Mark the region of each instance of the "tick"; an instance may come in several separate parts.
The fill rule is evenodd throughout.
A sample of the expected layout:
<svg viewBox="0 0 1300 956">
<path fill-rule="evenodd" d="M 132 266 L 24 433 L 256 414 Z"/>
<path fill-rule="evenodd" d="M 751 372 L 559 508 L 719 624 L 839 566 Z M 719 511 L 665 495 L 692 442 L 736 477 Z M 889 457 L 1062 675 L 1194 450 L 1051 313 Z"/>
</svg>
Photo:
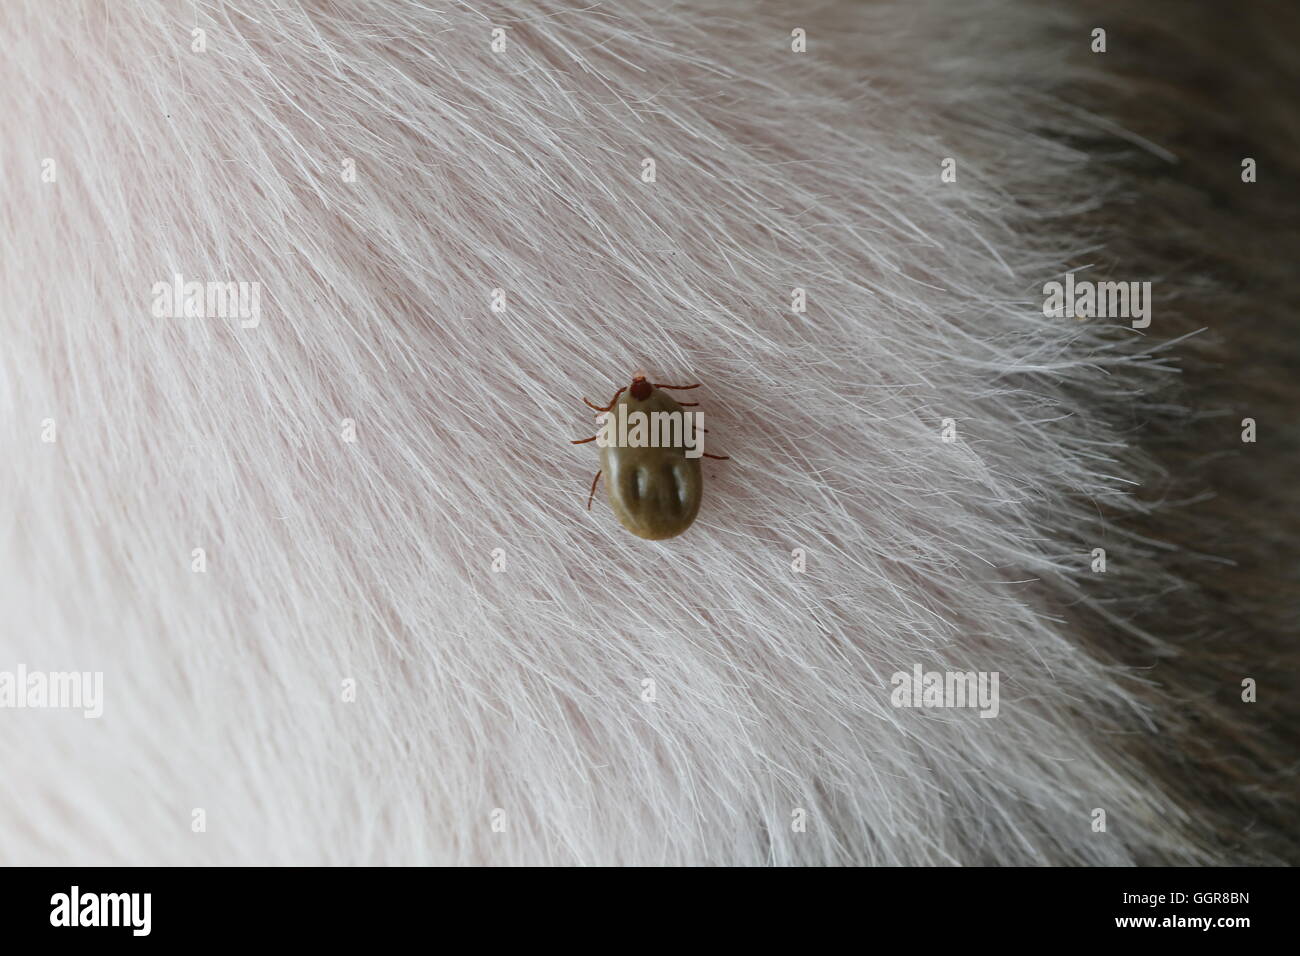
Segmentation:
<svg viewBox="0 0 1300 956">
<path fill-rule="evenodd" d="M 698 402 L 677 402 L 666 391 L 697 389 L 701 384 L 679 386 L 651 383 L 644 374 L 637 373 L 630 384 L 619 389 L 606 407 L 599 407 L 583 397 L 584 404 L 601 414 L 598 419 L 606 439 L 600 446 L 600 468 L 592 482 L 587 507 L 589 511 L 601 476 L 605 473 L 609 505 L 624 528 L 643 539 L 657 540 L 675 537 L 685 531 L 695 520 L 701 503 L 702 483 L 700 457 L 729 461 L 728 457 L 702 452 L 702 430 L 684 409 L 697 406 Z M 601 439 L 602 434 L 570 442 L 579 445 Z M 644 422 L 642 430 L 624 425 L 629 422 Z"/>
</svg>

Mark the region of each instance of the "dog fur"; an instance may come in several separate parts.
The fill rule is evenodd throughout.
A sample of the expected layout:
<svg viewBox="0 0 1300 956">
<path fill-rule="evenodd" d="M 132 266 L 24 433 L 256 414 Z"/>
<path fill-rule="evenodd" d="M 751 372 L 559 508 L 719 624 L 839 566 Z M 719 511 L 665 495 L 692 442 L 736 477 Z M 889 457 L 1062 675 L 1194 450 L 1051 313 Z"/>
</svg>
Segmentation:
<svg viewBox="0 0 1300 956">
<path fill-rule="evenodd" d="M 757 4 L 728 0 L 504 3 L 17 3 L 0 5 L 5 194 L 3 416 L 2 667 L 104 672 L 104 715 L 0 710 L 0 859 L 9 864 L 1199 864 L 1295 861 L 1295 650 L 1293 354 L 1290 333 L 1295 118 L 1244 76 L 1294 80 L 1294 16 L 1281 5 L 1250 6 L 1228 32 L 1175 4 L 1054 10 L 1030 2 Z M 700 518 L 682 538 L 648 543 L 623 533 L 602 501 L 586 513 L 593 413 L 639 367 L 661 382 L 697 382 L 711 451 Z M 1152 326 L 1043 316 L 1042 286 L 1066 273 L 1154 283 Z M 999 716 L 891 707 L 890 674 L 913 667 L 1001 674 Z M 174 276 L 261 284 L 261 321 L 152 315 L 153 288 Z M 1259 420 L 1259 442 L 1241 443 L 1239 419 Z M 1260 160 L 1259 182 L 1240 181 L 1244 156 Z M 1107 28 L 1108 52 L 1090 51 L 1093 28 Z M 1258 703 L 1241 702 L 1244 678 L 1258 681 Z"/>
</svg>

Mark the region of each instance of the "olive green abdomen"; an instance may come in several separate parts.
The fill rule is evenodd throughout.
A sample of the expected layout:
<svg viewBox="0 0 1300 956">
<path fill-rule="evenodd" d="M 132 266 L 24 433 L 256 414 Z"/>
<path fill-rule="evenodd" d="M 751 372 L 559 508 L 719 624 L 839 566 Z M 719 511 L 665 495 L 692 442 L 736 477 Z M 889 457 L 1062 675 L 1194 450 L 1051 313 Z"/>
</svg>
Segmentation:
<svg viewBox="0 0 1300 956">
<path fill-rule="evenodd" d="M 687 458 L 684 447 L 609 447 L 600 448 L 601 461 L 607 485 L 609 503 L 619 521 L 628 531 L 642 538 L 654 540 L 674 537 L 687 529 L 695 519 L 700 506 L 702 494 L 702 476 L 699 458 Z M 656 389 L 648 398 L 640 402 L 624 394 L 609 413 L 618 416 L 620 406 L 626 406 L 628 412 L 682 412 L 681 405 Z"/>
</svg>

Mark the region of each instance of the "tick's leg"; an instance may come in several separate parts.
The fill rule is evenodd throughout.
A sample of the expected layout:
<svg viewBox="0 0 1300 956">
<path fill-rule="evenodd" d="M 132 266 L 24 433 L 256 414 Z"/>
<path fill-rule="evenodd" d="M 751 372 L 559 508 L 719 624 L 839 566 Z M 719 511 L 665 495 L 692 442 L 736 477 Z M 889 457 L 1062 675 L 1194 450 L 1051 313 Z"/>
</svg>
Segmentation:
<svg viewBox="0 0 1300 956">
<path fill-rule="evenodd" d="M 596 440 L 600 435 L 595 435 L 585 439 L 575 440 L 571 440 L 571 444 L 580 444 L 590 442 Z"/>
<path fill-rule="evenodd" d="M 587 510 L 591 510 L 592 503 L 598 482 L 603 471 L 598 471 L 592 483 L 588 501 Z"/>
<path fill-rule="evenodd" d="M 695 402 L 683 402 L 678 404 L 682 407 L 694 407 L 699 405 L 701 403 Z"/>
<path fill-rule="evenodd" d="M 719 460 L 729 460 L 729 456 L 720 456 L 707 453 L 702 453 L 703 457 Z"/>
<path fill-rule="evenodd" d="M 660 384 L 655 383 L 654 388 L 677 390 L 687 390 L 701 387 L 701 383 L 691 384 L 693 385 L 680 386 Z"/>
<path fill-rule="evenodd" d="M 609 405 L 603 408 L 595 405 L 583 396 L 583 400 L 586 405 L 594 410 L 601 412 L 607 412 L 611 410 L 614 404 L 622 393 L 627 387 L 623 387 L 616 392 Z"/>
</svg>

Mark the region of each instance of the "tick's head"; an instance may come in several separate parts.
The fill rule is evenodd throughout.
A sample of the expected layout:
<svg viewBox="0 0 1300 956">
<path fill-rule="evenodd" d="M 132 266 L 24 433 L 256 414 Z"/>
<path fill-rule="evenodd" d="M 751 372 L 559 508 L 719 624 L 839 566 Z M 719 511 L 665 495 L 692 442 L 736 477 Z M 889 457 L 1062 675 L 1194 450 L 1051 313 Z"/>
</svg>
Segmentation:
<svg viewBox="0 0 1300 956">
<path fill-rule="evenodd" d="M 654 387 L 648 380 L 644 373 L 639 372 L 634 375 L 629 389 L 629 393 L 632 398 L 638 401 L 643 401 L 649 397 L 652 392 Z"/>
</svg>

